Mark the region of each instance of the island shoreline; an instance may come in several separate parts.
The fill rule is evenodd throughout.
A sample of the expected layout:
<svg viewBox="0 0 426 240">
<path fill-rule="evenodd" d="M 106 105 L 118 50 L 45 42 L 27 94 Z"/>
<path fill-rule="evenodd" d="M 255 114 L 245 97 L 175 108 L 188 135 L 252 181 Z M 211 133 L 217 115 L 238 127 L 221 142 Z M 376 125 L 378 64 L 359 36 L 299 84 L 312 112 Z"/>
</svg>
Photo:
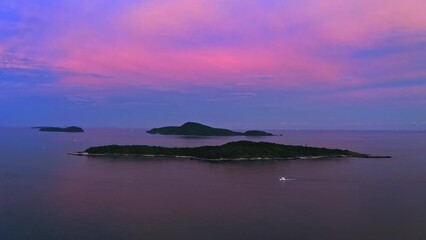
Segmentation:
<svg viewBox="0 0 426 240">
<path fill-rule="evenodd" d="M 109 153 L 101 154 L 96 154 L 84 152 L 67 153 L 74 156 L 97 157 L 106 157 L 129 158 L 166 158 L 175 159 L 196 160 L 200 161 L 223 162 L 228 162 L 232 161 L 237 162 L 242 161 L 246 162 L 251 161 L 275 161 L 298 160 L 310 160 L 329 159 L 352 158 L 379 159 L 383 159 L 392 158 L 391 156 L 361 155 L 342 155 L 320 156 L 305 156 L 301 157 L 279 158 L 224 158 L 214 159 L 202 158 L 190 156 L 168 155 L 163 155 L 141 154 L 113 154 Z"/>
<path fill-rule="evenodd" d="M 236 141 L 238 142 L 231 142 L 218 146 L 182 147 L 166 147 L 142 145 L 109 145 L 105 146 L 91 147 L 83 151 L 72 153 L 72 155 L 85 156 L 132 157 L 146 157 L 169 158 L 188 159 L 204 161 L 262 161 L 285 160 L 308 159 L 352 158 L 391 158 L 388 156 L 377 156 L 339 149 L 333 149 L 313 147 L 288 145 L 266 142 Z"/>
</svg>

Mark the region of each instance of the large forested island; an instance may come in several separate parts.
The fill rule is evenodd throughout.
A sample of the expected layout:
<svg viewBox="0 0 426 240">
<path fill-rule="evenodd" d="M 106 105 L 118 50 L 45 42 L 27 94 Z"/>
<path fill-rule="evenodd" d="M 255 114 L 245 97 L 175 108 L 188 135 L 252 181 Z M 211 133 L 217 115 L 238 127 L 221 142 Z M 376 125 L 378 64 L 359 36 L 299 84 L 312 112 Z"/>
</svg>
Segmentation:
<svg viewBox="0 0 426 240">
<path fill-rule="evenodd" d="M 39 131 L 48 132 L 80 132 L 84 132 L 84 130 L 82 128 L 74 126 L 69 127 L 35 127 L 32 128 L 39 129 Z"/>
<path fill-rule="evenodd" d="M 198 136 L 272 136 L 272 134 L 263 131 L 253 130 L 248 131 L 244 132 L 239 132 L 226 129 L 216 128 L 205 125 L 198 123 L 192 122 L 188 122 L 180 126 L 172 126 L 157 128 L 152 129 L 146 132 L 151 134 L 174 135 Z"/>
<path fill-rule="evenodd" d="M 190 148 L 169 148 L 156 146 L 136 145 L 130 145 L 124 146 L 114 145 L 95 147 L 91 147 L 83 152 L 73 153 L 74 155 L 95 156 L 135 156 L 166 157 L 182 157 L 194 159 L 215 161 L 224 160 L 276 160 L 299 159 L 334 158 L 348 157 L 369 158 L 389 158 L 385 156 L 374 156 L 353 152 L 348 150 L 332 149 L 312 147 L 287 145 L 265 142 L 238 141 L 229 143 L 219 146 L 206 146 Z"/>
</svg>

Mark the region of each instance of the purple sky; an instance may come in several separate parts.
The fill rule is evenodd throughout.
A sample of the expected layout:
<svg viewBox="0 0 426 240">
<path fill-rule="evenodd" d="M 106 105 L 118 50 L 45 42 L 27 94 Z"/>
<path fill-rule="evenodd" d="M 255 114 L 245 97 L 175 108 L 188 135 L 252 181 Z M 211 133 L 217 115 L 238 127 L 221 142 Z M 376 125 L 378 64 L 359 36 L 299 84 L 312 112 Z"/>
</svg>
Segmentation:
<svg viewBox="0 0 426 240">
<path fill-rule="evenodd" d="M 120 127 L 147 128 L 165 125 L 178 125 L 187 121 L 196 121 L 220 127 L 274 129 L 426 129 L 426 0 L 325 0 L 321 1 L 305 0 L 114 0 L 77 1 L 73 0 L 0 0 L 0 126 L 75 125 L 86 127 Z"/>
</svg>

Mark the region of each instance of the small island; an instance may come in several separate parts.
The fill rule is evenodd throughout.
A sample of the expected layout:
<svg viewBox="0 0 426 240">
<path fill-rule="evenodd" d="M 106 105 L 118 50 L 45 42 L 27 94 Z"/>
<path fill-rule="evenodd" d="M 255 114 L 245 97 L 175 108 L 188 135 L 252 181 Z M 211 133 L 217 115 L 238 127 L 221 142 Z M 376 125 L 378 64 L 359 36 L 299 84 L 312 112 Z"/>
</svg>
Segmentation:
<svg viewBox="0 0 426 240">
<path fill-rule="evenodd" d="M 180 126 L 171 126 L 158 128 L 154 128 L 146 132 L 152 134 L 171 135 L 175 135 L 198 136 L 273 136 L 272 134 L 263 131 L 253 130 L 244 132 L 239 132 L 226 129 L 215 128 L 205 125 L 198 123 L 192 122 L 188 122 Z"/>
<path fill-rule="evenodd" d="M 64 127 L 66 128 L 58 127 L 34 127 L 32 128 L 39 129 L 39 131 L 48 132 L 68 132 L 73 133 L 80 132 L 84 132 L 84 130 L 82 128 L 74 126 L 69 126 L 71 127 Z"/>
<path fill-rule="evenodd" d="M 231 161 L 254 160 L 278 160 L 301 159 L 343 158 L 344 157 L 367 158 L 391 158 L 388 156 L 373 156 L 354 152 L 347 150 L 333 149 L 313 147 L 288 145 L 279 144 L 267 142 L 237 141 L 218 146 L 205 146 L 189 148 L 185 147 L 181 148 L 171 148 L 155 146 L 139 145 L 132 145 L 124 146 L 114 145 L 95 147 L 91 147 L 83 152 L 73 153 L 73 155 L 88 156 L 125 156 L 148 157 L 166 157 L 185 158 L 210 161 Z"/>
</svg>

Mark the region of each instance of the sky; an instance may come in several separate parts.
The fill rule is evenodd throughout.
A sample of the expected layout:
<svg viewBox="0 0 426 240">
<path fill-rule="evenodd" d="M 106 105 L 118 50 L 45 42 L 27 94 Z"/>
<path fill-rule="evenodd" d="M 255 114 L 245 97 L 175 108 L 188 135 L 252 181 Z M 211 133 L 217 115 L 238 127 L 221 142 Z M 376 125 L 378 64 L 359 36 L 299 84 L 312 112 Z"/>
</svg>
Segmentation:
<svg viewBox="0 0 426 240">
<path fill-rule="evenodd" d="M 0 0 L 0 127 L 27 127 L 40 125 L 96 127 L 146 128 L 181 124 L 188 121 L 196 121 L 215 126 L 242 129 L 343 129 L 366 130 L 409 130 L 426 129 L 426 0 L 158 0 L 89 0 L 85 1 L 65 0 Z"/>
</svg>

